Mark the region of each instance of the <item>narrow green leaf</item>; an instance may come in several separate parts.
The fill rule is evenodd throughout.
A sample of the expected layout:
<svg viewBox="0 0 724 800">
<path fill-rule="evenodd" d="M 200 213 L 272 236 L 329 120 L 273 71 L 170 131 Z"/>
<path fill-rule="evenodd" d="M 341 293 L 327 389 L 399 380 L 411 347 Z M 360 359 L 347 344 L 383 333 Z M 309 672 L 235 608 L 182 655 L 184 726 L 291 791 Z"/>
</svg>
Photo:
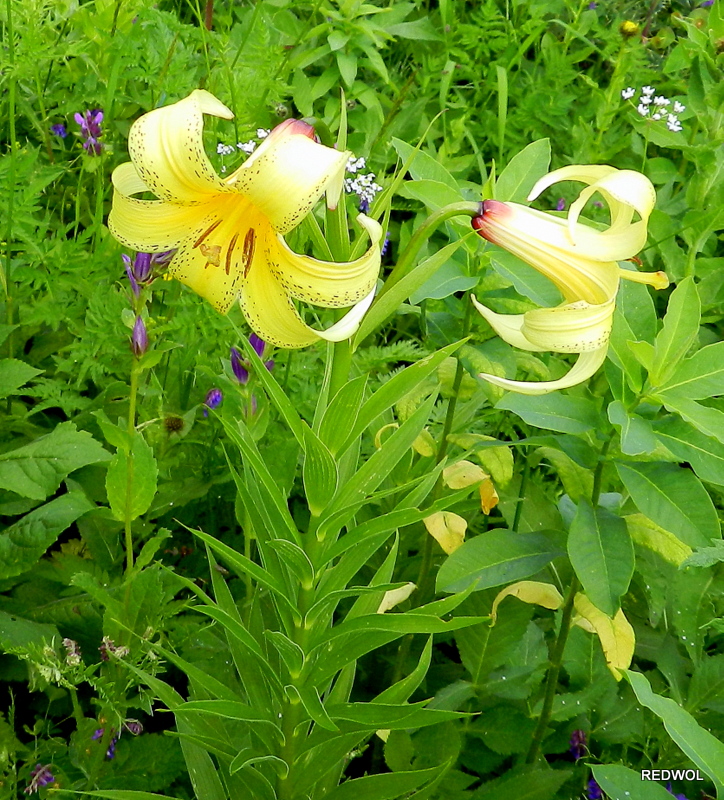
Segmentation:
<svg viewBox="0 0 724 800">
<path fill-rule="evenodd" d="M 78 492 L 63 495 L 32 511 L 4 530 L 0 536 L 0 580 L 13 577 L 29 570 L 66 529 L 81 516 L 97 507 L 82 494 Z"/>
<path fill-rule="evenodd" d="M 311 588 L 314 580 L 314 568 L 309 558 L 303 549 L 294 543 L 284 539 L 273 539 L 266 544 L 281 555 L 284 562 L 290 569 L 301 584 L 303 588 L 307 589 Z"/>
<path fill-rule="evenodd" d="M 437 181 L 446 185 L 451 188 L 459 191 L 457 181 L 439 161 L 429 154 L 412 146 L 406 142 L 395 137 L 391 137 L 391 143 L 403 162 L 410 160 L 408 171 L 414 180 L 428 180 Z"/>
<path fill-rule="evenodd" d="M 634 569 L 635 558 L 633 545 L 624 520 L 602 508 L 594 509 L 587 500 L 581 499 L 574 519 L 571 524 L 568 540 L 568 553 L 573 567 L 587 595 L 594 605 L 610 617 L 614 617 L 620 606 L 620 597 L 627 591 Z"/>
<path fill-rule="evenodd" d="M 672 699 L 663 697 L 654 693 L 647 679 L 643 674 L 627 670 L 625 674 L 641 704 L 648 708 L 660 718 L 672 739 L 692 762 L 710 777 L 715 784 L 718 796 L 724 792 L 724 744 L 697 723 L 693 716 Z"/>
<path fill-rule="evenodd" d="M 501 585 L 525 578 L 537 572 L 553 559 L 563 554 L 543 533 L 531 533 L 523 534 L 497 529 L 468 540 L 446 559 L 439 570 L 436 583 L 438 591 L 458 592 L 467 588 L 471 583 L 475 583 L 478 590 Z"/>
<path fill-rule="evenodd" d="M 309 717 L 324 729 L 333 732 L 339 732 L 339 728 L 329 716 L 325 707 L 321 700 L 315 687 L 307 685 L 303 687 L 298 687 L 291 685 L 285 687 L 288 696 L 292 701 L 301 702 Z"/>
<path fill-rule="evenodd" d="M 691 548 L 708 546 L 711 538 L 721 538 L 719 518 L 710 497 L 697 477 L 690 471 L 672 464 L 635 462 L 615 462 L 620 477 L 640 512 L 666 530 L 670 531 Z"/>
<path fill-rule="evenodd" d="M 692 277 L 685 277 L 671 294 L 662 329 L 656 337 L 654 349 L 654 362 L 650 377 L 651 383 L 655 386 L 661 385 L 672 374 L 697 338 L 699 329 L 701 313 L 701 305 L 695 281 Z"/>
<path fill-rule="evenodd" d="M 344 384 L 331 401 L 326 409 L 320 426 L 319 435 L 320 440 L 327 446 L 332 455 L 336 455 L 347 438 L 350 427 L 354 426 L 360 410 L 367 382 L 367 375 L 362 375 Z"/>
<path fill-rule="evenodd" d="M 331 453 L 319 438 L 310 430 L 306 428 L 306 437 L 305 454 L 302 473 L 305 492 L 309 509 L 314 516 L 320 516 L 335 495 L 338 479 L 337 466 Z"/>
<path fill-rule="evenodd" d="M 83 792 L 60 788 L 53 791 L 57 794 L 66 793 L 101 798 L 108 800 L 158 800 L 161 798 L 164 800 L 179 800 L 177 798 L 170 796 L 140 791 L 126 790 L 83 791 Z"/>
<path fill-rule="evenodd" d="M 292 679 L 296 680 L 302 672 L 305 662 L 305 658 L 304 653 L 301 647 L 279 631 L 266 630 L 264 634 L 274 646 L 280 655 L 289 672 Z"/>
</svg>

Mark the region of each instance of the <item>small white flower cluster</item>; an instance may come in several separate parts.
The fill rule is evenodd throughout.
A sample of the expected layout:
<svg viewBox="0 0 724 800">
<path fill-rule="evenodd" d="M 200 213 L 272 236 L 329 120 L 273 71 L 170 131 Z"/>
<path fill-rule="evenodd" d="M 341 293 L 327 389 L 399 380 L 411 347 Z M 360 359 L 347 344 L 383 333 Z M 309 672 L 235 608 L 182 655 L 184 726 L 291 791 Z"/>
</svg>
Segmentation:
<svg viewBox="0 0 724 800">
<path fill-rule="evenodd" d="M 360 203 L 360 209 L 363 213 L 367 212 L 377 193 L 381 191 L 383 187 L 376 183 L 376 177 L 375 173 L 368 173 L 358 174 L 358 171 L 366 166 L 366 161 L 364 157 L 356 159 L 353 157 L 349 159 L 346 168 L 347 172 L 356 176 L 353 178 L 345 178 L 344 183 L 344 188 L 347 193 L 353 193 L 358 195 Z"/>
<path fill-rule="evenodd" d="M 255 138 L 245 142 L 237 142 L 236 146 L 217 143 L 217 154 L 224 156 L 232 155 L 237 149 L 247 155 L 251 155 L 257 147 L 258 143 Z M 256 134 L 257 139 L 264 140 L 270 133 L 270 129 L 258 128 Z M 226 165 L 221 167 L 222 174 L 226 172 Z"/>
<path fill-rule="evenodd" d="M 650 86 L 643 86 L 636 110 L 642 116 L 656 121 L 665 119 L 667 128 L 673 132 L 678 132 L 682 130 L 682 126 L 677 116 L 687 108 L 677 100 L 673 104 L 673 113 L 668 110 L 671 105 L 671 100 L 661 95 L 655 95 L 655 89 Z M 637 91 L 632 87 L 628 87 L 621 92 L 623 100 L 631 100 Z"/>
</svg>

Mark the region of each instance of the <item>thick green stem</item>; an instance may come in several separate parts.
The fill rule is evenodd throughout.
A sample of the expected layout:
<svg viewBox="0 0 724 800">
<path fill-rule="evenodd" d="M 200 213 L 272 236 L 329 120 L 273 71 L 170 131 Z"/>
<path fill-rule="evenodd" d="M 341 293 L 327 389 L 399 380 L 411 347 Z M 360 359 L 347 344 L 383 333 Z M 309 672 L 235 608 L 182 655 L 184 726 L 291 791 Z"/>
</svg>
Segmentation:
<svg viewBox="0 0 724 800">
<path fill-rule="evenodd" d="M 526 763 L 531 764 L 537 760 L 543 738 L 550 720 L 557 687 L 562 660 L 571 625 L 575 596 L 578 589 L 578 580 L 574 574 L 563 606 L 560 629 L 551 655 L 550 664 L 547 675 L 543 705 L 526 759 Z"/>
<path fill-rule="evenodd" d="M 475 217 L 482 214 L 482 203 L 468 202 L 461 202 L 448 205 L 431 214 L 412 236 L 405 249 L 400 256 L 396 265 L 386 280 L 382 293 L 387 291 L 405 276 L 422 246 L 436 228 L 443 222 L 456 216 L 465 216 Z"/>
</svg>

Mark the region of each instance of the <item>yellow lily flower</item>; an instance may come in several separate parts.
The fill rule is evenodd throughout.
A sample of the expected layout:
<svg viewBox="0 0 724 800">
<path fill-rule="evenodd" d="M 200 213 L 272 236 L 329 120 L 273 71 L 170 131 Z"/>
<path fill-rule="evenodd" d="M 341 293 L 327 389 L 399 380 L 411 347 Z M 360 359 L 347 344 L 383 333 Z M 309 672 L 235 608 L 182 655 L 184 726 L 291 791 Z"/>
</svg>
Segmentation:
<svg viewBox="0 0 724 800">
<path fill-rule="evenodd" d="M 499 315 L 472 298 L 476 307 L 500 337 L 515 347 L 536 352 L 580 353 L 578 361 L 562 379 L 548 382 L 513 381 L 485 373 L 479 376 L 492 383 L 518 393 L 536 395 L 570 387 L 591 377 L 604 362 L 613 321 L 616 295 L 621 278 L 649 284 L 658 289 L 667 288 L 668 280 L 663 272 L 641 273 L 620 268 L 616 262 L 632 258 L 646 243 L 647 222 L 656 200 L 654 188 L 646 177 L 634 171 L 617 169 L 604 165 L 577 166 L 563 168 L 550 173 L 537 182 L 528 198 L 531 202 L 545 189 L 562 180 L 578 180 L 588 184 L 570 208 L 568 218 L 564 219 L 517 204 L 488 200 L 483 202 L 483 214 L 473 219 L 472 224 L 481 236 L 511 252 L 550 279 L 563 294 L 564 303 L 557 307 L 538 309 L 519 315 Z M 611 225 L 601 232 L 578 221 L 581 211 L 590 197 L 598 191 L 609 205 Z M 632 223 L 634 212 L 641 218 Z"/>
<path fill-rule="evenodd" d="M 128 144 L 131 160 L 113 171 L 114 198 L 107 224 L 112 234 L 128 248 L 151 253 L 177 250 L 169 265 L 169 274 L 186 284 L 225 314 L 237 298 L 252 329 L 264 340 L 281 347 L 299 348 L 320 340 L 339 341 L 353 335 L 372 301 L 380 264 L 381 226 L 362 214 L 356 218 L 371 238 L 371 248 L 360 258 L 349 263 L 323 262 L 292 252 L 282 237 L 300 222 L 326 190 L 331 208 L 340 196 L 345 167 L 350 154 L 316 143 L 311 125 L 290 119 L 277 126 L 239 168 L 223 180 L 216 174 L 203 148 L 203 113 L 230 120 L 234 113 L 206 90 L 194 90 L 186 99 L 143 115 L 131 127 Z M 327 331 L 317 331 L 304 323 L 291 298 L 325 307 L 356 306 Z M 150 191 L 160 199 L 147 201 L 132 196 Z"/>
</svg>

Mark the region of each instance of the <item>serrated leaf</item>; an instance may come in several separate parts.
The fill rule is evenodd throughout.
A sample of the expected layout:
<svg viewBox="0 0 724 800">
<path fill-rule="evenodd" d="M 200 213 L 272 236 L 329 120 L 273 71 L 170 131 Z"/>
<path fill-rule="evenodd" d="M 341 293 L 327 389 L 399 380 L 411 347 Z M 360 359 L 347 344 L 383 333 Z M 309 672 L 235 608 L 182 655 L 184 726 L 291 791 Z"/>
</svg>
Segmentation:
<svg viewBox="0 0 724 800">
<path fill-rule="evenodd" d="M 34 368 L 22 361 L 16 359 L 8 358 L 0 360 L 0 398 L 4 398 L 15 393 L 20 388 L 33 378 L 42 373 L 42 371 Z"/>
</svg>

